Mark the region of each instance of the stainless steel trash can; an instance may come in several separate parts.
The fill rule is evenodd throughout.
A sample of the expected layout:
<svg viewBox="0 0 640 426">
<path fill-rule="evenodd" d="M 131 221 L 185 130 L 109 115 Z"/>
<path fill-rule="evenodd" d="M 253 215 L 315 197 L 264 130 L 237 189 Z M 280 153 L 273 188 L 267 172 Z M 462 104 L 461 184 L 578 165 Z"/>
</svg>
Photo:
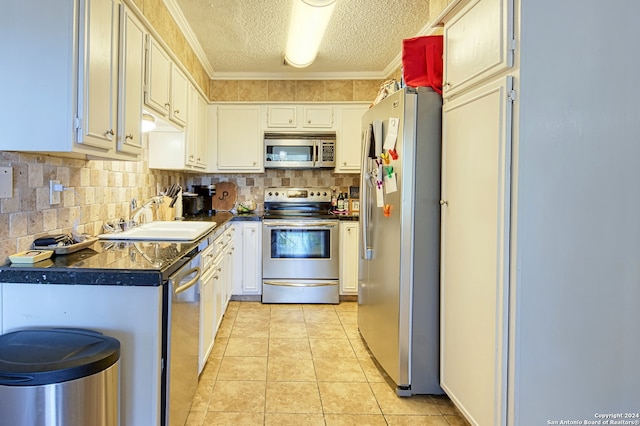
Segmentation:
<svg viewBox="0 0 640 426">
<path fill-rule="evenodd" d="M 120 342 L 116 339 L 91 330 L 62 328 L 43 328 L 22 330 L 0 335 L 0 423 L 15 426 L 116 426 L 119 422 L 119 370 Z"/>
</svg>

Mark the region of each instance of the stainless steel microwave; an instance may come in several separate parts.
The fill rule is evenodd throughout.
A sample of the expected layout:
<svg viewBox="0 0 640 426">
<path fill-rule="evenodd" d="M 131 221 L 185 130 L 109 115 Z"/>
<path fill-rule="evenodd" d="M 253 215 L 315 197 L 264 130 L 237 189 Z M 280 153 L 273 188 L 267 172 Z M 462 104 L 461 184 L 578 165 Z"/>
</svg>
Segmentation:
<svg viewBox="0 0 640 426">
<path fill-rule="evenodd" d="M 302 169 L 325 168 L 335 168 L 335 153 L 336 135 L 334 131 L 328 133 L 265 133 L 264 143 L 265 149 L 265 168 L 286 168 L 290 169 L 295 168 Z"/>
</svg>

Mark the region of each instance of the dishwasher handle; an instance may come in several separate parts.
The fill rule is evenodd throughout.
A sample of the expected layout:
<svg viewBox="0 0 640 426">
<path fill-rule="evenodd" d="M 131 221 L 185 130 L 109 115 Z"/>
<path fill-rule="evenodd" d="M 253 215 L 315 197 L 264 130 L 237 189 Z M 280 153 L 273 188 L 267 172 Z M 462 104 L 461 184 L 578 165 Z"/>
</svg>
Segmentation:
<svg viewBox="0 0 640 426">
<path fill-rule="evenodd" d="M 183 284 L 177 286 L 174 290 L 174 294 L 177 295 L 181 293 L 194 286 L 200 279 L 201 275 L 199 266 L 190 269 L 183 273 L 176 274 L 169 280 L 173 288 L 174 283 L 180 283 L 184 277 L 195 273 L 194 277 L 187 282 Z"/>
</svg>

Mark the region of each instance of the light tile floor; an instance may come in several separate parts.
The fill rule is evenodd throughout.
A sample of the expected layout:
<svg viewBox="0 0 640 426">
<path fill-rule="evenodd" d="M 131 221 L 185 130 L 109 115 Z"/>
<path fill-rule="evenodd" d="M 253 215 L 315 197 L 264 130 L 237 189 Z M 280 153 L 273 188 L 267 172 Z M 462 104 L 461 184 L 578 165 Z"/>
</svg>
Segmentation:
<svg viewBox="0 0 640 426">
<path fill-rule="evenodd" d="M 187 422 L 188 426 L 235 425 L 305 425 L 359 425 L 426 425 L 430 426 L 469 425 L 446 396 L 414 396 L 410 398 L 398 398 L 372 360 L 357 331 L 357 302 L 345 302 L 335 305 L 264 305 L 260 303 L 231 301 L 217 335 L 213 350 L 203 371 Z"/>
</svg>

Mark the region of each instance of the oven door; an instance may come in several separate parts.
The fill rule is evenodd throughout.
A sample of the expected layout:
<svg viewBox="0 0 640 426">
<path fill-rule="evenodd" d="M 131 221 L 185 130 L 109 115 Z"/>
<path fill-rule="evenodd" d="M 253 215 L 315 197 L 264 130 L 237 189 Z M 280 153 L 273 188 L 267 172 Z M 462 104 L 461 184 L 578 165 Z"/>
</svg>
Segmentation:
<svg viewBox="0 0 640 426">
<path fill-rule="evenodd" d="M 293 219 L 289 220 L 263 220 L 263 279 L 288 279 L 337 280 L 339 273 L 338 246 L 338 220 L 310 220 Z"/>
</svg>

